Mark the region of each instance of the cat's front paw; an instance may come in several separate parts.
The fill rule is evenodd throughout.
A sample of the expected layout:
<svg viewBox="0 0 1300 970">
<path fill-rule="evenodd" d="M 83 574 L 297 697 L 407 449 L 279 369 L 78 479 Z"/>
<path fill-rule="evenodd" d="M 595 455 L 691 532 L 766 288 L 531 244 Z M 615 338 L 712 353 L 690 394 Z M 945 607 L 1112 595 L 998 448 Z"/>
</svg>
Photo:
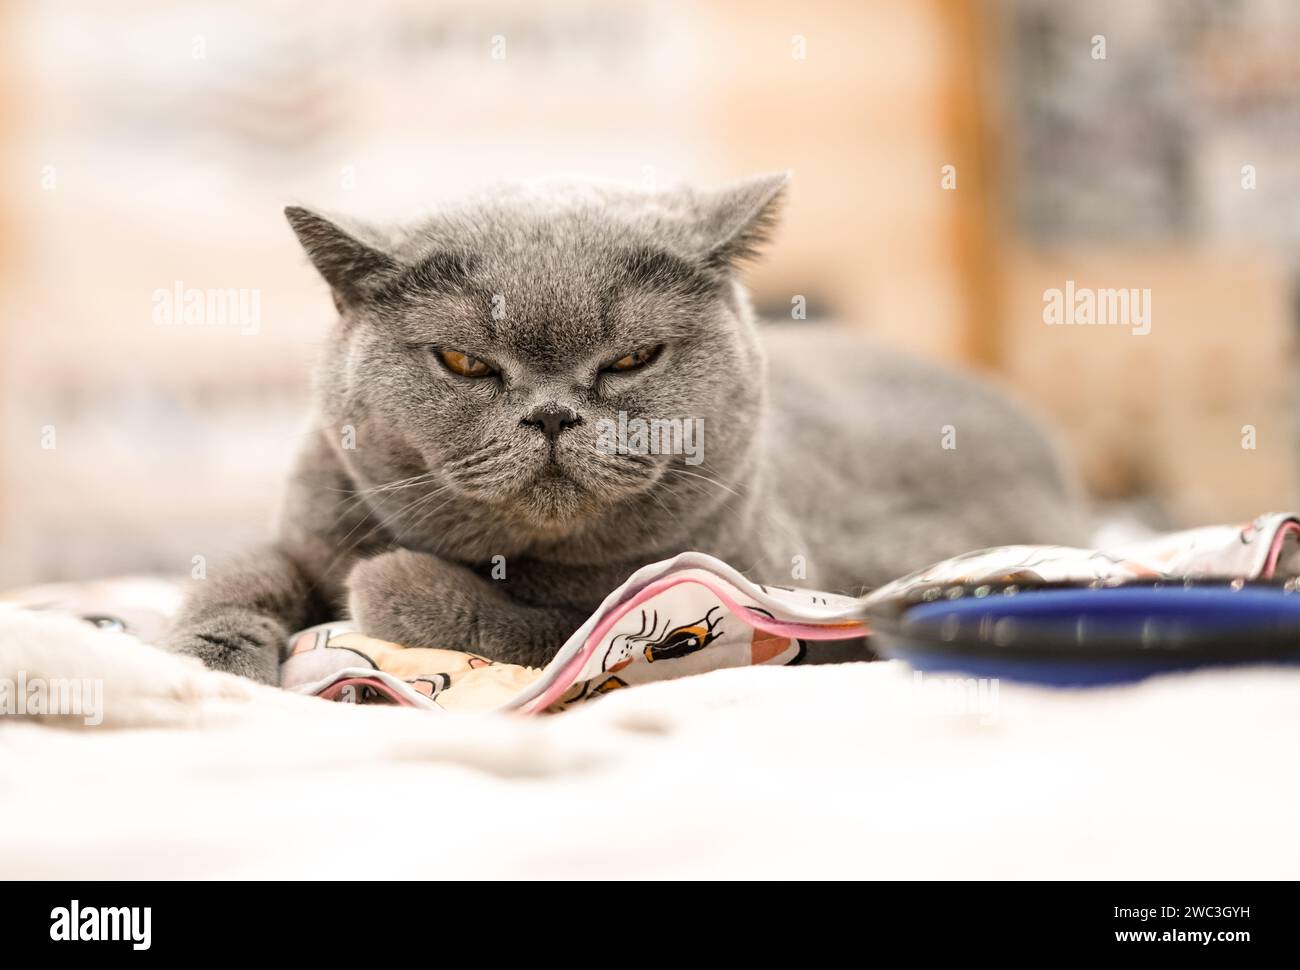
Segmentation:
<svg viewBox="0 0 1300 970">
<path fill-rule="evenodd" d="M 350 617 L 365 635 L 410 647 L 435 647 L 476 652 L 483 646 L 479 641 L 477 626 L 478 604 L 471 592 L 476 579 L 461 567 L 447 563 L 430 556 L 405 550 L 394 550 L 362 561 L 354 567 L 348 579 Z"/>
<path fill-rule="evenodd" d="M 348 578 L 350 615 L 363 634 L 409 647 L 432 647 L 470 652 L 496 661 L 543 667 L 587 617 L 586 609 L 527 605 L 514 601 L 490 582 L 462 566 L 422 553 L 396 549 L 356 564 Z"/>
<path fill-rule="evenodd" d="M 197 657 L 210 669 L 235 674 L 269 685 L 279 685 L 280 654 L 287 635 L 282 625 L 267 616 L 253 611 L 233 609 L 205 615 L 200 618 L 183 620 L 175 626 L 163 645 L 172 652 Z"/>
</svg>

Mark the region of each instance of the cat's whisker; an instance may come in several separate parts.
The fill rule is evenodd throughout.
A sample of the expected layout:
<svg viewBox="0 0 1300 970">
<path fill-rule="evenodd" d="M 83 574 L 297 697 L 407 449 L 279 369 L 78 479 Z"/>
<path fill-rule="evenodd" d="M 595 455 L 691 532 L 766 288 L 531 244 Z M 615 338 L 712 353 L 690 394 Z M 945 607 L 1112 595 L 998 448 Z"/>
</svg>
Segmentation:
<svg viewBox="0 0 1300 970">
<path fill-rule="evenodd" d="M 379 492 L 400 489 L 422 484 L 433 479 L 436 473 L 428 472 L 411 478 L 399 480 L 365 488 L 356 489 L 338 488 L 299 481 L 305 484 L 311 484 L 315 487 L 326 491 L 355 496 L 362 496 Z"/>
<path fill-rule="evenodd" d="M 803 541 L 798 535 L 769 511 L 759 506 L 758 512 L 761 522 L 770 527 L 774 527 L 795 545 L 802 545 Z M 688 479 L 697 479 L 712 485 L 725 488 L 723 484 L 705 475 L 693 474 L 682 469 L 669 466 L 666 471 L 688 476 L 687 484 L 694 484 Z M 728 511 L 734 511 L 732 504 L 724 500 L 723 505 Z M 735 496 L 742 499 L 747 497 L 733 490 L 727 489 Z M 703 488 L 698 484 L 695 488 Z"/>
<path fill-rule="evenodd" d="M 687 471 L 683 469 L 669 465 L 666 470 L 667 472 L 701 480 L 730 493 L 736 497 L 742 499 L 747 497 L 726 484 L 716 479 L 709 476 Z"/>
<path fill-rule="evenodd" d="M 510 449 L 510 442 L 504 441 L 494 441 L 486 444 L 466 457 L 445 463 L 444 469 L 449 472 L 456 472 L 475 467 L 499 456 Z"/>
<path fill-rule="evenodd" d="M 453 486 L 448 483 L 418 497 L 387 516 L 358 539 L 345 546 L 329 563 L 326 572 L 385 528 L 390 523 L 402 515 L 411 512 L 422 503 L 428 501 L 449 489 Z M 363 519 L 340 540 L 340 544 L 346 543 L 357 530 L 367 523 L 370 519 Z"/>
<path fill-rule="evenodd" d="M 368 488 L 357 490 L 358 494 L 367 494 L 393 490 L 410 487 L 432 481 L 438 473 L 431 471 L 397 481 L 385 483 Z"/>
<path fill-rule="evenodd" d="M 325 486 L 315 486 L 335 493 L 350 495 L 349 500 L 340 507 L 334 523 L 336 528 L 344 518 L 363 506 L 368 496 L 389 491 L 432 483 L 435 473 L 429 472 L 409 478 L 361 489 L 338 489 Z"/>
<path fill-rule="evenodd" d="M 456 495 L 432 509 L 421 513 L 419 524 L 424 525 L 439 511 L 455 500 Z"/>
<path fill-rule="evenodd" d="M 668 517 L 672 517 L 673 513 L 661 496 L 657 495 L 652 488 L 647 494 L 655 501 Z"/>
</svg>

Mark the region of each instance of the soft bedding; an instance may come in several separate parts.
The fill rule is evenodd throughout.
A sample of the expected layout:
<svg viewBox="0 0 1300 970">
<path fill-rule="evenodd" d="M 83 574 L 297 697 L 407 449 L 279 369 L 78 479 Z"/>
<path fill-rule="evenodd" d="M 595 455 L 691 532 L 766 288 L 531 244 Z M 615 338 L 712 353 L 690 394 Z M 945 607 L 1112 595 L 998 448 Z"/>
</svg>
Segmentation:
<svg viewBox="0 0 1300 970">
<path fill-rule="evenodd" d="M 781 668 L 823 637 L 860 636 L 862 603 L 993 578 L 1122 579 L 1129 575 L 1294 575 L 1299 524 L 1280 514 L 1240 527 L 1214 527 L 1107 554 L 1086 550 L 1002 550 L 940 564 L 859 600 L 753 586 L 717 562 L 698 556 L 648 567 L 612 595 L 544 672 L 483 663 L 457 651 L 414 651 L 325 630 L 296 637 L 285 658 L 338 649 L 367 661 L 281 690 L 205 670 L 196 661 L 163 653 L 131 633 L 155 623 L 173 587 L 132 582 L 128 623 L 112 615 L 112 587 L 97 586 L 93 625 L 66 614 L 78 598 L 55 586 L 13 597 L 0 611 L 0 685 L 98 685 L 97 710 L 70 714 L 35 708 L 0 720 L 0 875 L 15 877 L 767 876 L 1133 878 L 1293 878 L 1300 872 L 1291 741 L 1300 727 L 1300 671 L 1262 667 L 1161 676 L 1129 687 L 1068 691 L 918 674 L 895 662 Z M 391 679 L 393 704 L 329 704 L 312 695 L 338 696 L 358 674 Z M 411 685 L 431 673 L 449 675 L 425 695 Z M 641 622 L 646 605 L 663 607 L 667 618 Z M 517 713 L 567 708 L 560 717 L 526 718 Z M 612 676 L 636 689 L 598 689 Z M 403 705 L 408 689 L 426 702 Z"/>
<path fill-rule="evenodd" d="M 795 668 L 737 668 L 619 691 L 555 717 L 439 716 L 404 707 L 333 704 L 214 673 L 112 631 L 100 631 L 66 617 L 0 610 L 0 673 L 103 678 L 104 722 L 88 728 L 78 719 L 10 718 L 0 728 L 0 874 L 10 878 L 285 877 L 786 877 L 1295 878 L 1300 871 L 1293 742 L 1300 730 L 1300 672 L 1259 669 L 1159 677 L 1132 687 L 1075 692 L 1002 686 L 986 693 L 914 675 L 896 662 Z"/>
</svg>

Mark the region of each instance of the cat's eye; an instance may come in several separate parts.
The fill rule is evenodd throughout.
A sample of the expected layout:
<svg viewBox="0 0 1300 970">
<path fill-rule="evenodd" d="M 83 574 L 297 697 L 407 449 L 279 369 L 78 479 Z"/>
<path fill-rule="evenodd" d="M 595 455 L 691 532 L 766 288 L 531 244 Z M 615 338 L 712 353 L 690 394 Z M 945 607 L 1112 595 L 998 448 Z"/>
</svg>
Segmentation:
<svg viewBox="0 0 1300 970">
<path fill-rule="evenodd" d="M 497 373 L 495 368 L 483 361 L 458 351 L 450 351 L 444 350 L 437 353 L 442 362 L 449 370 L 458 375 L 470 378 L 482 378 L 491 376 Z"/>
<path fill-rule="evenodd" d="M 653 361 L 663 349 L 663 344 L 650 347 L 643 348 L 620 358 L 607 365 L 605 371 L 626 372 L 635 370 L 645 366 Z"/>
</svg>

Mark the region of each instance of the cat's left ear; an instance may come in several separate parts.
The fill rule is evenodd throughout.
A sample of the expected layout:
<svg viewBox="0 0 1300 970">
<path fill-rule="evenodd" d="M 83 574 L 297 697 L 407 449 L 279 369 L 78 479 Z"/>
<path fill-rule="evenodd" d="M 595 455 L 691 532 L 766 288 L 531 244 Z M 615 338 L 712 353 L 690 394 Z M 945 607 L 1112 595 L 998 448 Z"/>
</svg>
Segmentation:
<svg viewBox="0 0 1300 970">
<path fill-rule="evenodd" d="M 712 269 L 730 269 L 747 260 L 754 258 L 770 237 L 775 227 L 790 178 L 789 171 L 758 176 L 704 194 L 698 201 L 701 211 L 700 229 L 703 235 L 705 248 L 702 260 Z"/>
</svg>

